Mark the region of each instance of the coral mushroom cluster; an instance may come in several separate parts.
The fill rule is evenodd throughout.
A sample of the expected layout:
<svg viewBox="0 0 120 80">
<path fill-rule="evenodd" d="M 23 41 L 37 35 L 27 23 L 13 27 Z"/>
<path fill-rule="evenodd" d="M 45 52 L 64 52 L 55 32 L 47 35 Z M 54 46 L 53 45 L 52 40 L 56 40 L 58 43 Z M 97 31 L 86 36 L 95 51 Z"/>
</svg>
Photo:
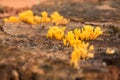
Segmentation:
<svg viewBox="0 0 120 80">
<path fill-rule="evenodd" d="M 71 57 L 70 64 L 74 66 L 74 68 L 77 68 L 78 70 L 79 66 L 79 61 L 82 59 L 86 59 L 93 58 L 94 56 L 93 51 L 94 53 L 94 46 L 89 44 L 90 43 L 85 43 L 84 40 L 95 40 L 99 35 L 103 34 L 103 32 L 100 27 L 94 27 L 90 25 L 85 25 L 83 28 L 79 29 L 74 29 L 73 31 L 69 31 L 65 34 L 64 35 L 65 27 L 61 27 L 61 28 L 57 26 L 50 27 L 49 31 L 48 29 L 47 37 L 54 38 L 59 40 L 63 40 L 63 44 L 66 46 L 72 46 L 74 50 L 73 51 L 71 55 Z"/>
<path fill-rule="evenodd" d="M 5 18 L 4 21 L 6 23 L 16 23 L 22 21 L 20 22 L 25 22 L 29 24 L 34 24 L 47 23 L 49 22 L 54 23 L 57 25 L 60 24 L 66 24 L 70 21 L 69 20 L 60 15 L 58 12 L 54 12 L 53 15 L 52 13 L 50 17 L 48 17 L 48 13 L 44 11 L 42 13 L 41 11 L 41 16 L 35 15 L 34 15 L 33 11 L 29 10 L 22 12 L 18 14 L 18 17 L 12 16 L 8 18 Z"/>
<path fill-rule="evenodd" d="M 79 61 L 82 59 L 86 60 L 85 59 L 93 58 L 94 56 L 93 52 L 94 50 L 94 46 L 93 45 L 89 45 L 89 43 L 81 42 L 77 43 L 79 44 L 75 44 L 74 49 L 71 55 L 71 62 L 70 60 L 71 65 L 75 66 L 73 67 L 79 69 Z"/>
<path fill-rule="evenodd" d="M 85 25 L 83 28 L 79 29 L 75 28 L 77 29 L 74 29 L 74 31 L 68 31 L 66 35 L 65 36 L 64 40 L 63 38 L 64 45 L 68 45 L 71 44 L 69 45 L 74 46 L 74 44 L 78 44 L 76 43 L 80 41 L 77 40 L 83 40 L 81 41 L 86 40 L 94 40 L 99 36 L 102 34 L 103 34 L 103 32 L 100 27 L 94 27 L 90 25 Z"/>
<path fill-rule="evenodd" d="M 64 33 L 65 27 L 58 28 L 60 27 L 57 26 L 53 26 L 49 28 L 47 35 L 48 38 L 54 38 L 58 40 L 62 40 L 64 36 Z"/>
<path fill-rule="evenodd" d="M 62 16 L 57 12 L 54 12 L 51 16 L 51 18 L 52 22 L 56 24 L 56 25 L 61 24 L 67 24 L 70 20 L 67 19 Z"/>
</svg>

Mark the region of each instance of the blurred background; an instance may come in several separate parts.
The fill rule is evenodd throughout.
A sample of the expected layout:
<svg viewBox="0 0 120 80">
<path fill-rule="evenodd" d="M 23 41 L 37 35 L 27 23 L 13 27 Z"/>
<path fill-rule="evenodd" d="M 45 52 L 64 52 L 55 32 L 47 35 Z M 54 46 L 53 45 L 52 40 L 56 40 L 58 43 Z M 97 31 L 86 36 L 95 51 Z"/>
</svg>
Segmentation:
<svg viewBox="0 0 120 80">
<path fill-rule="evenodd" d="M 2 18 L 7 17 L 12 15 L 16 15 L 20 12 L 28 9 L 32 9 L 35 13 L 35 14 L 39 15 L 41 11 L 47 11 L 48 13 L 52 13 L 54 11 L 58 11 L 58 12 L 66 17 L 72 19 L 70 20 L 82 21 L 86 20 L 84 21 L 119 21 L 120 17 L 120 0 L 0 0 L 0 18 Z"/>
</svg>

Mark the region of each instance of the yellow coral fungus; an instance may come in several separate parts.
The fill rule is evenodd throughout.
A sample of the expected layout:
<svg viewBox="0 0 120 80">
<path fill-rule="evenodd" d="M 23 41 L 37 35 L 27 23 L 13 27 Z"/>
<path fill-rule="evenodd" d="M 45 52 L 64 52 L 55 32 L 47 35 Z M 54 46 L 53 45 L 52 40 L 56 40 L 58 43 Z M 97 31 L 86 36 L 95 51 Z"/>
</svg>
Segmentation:
<svg viewBox="0 0 120 80">
<path fill-rule="evenodd" d="M 3 19 L 5 20 L 3 21 L 7 23 L 9 22 L 13 22 L 14 23 L 19 22 L 19 19 L 17 17 L 13 16 L 12 16 L 8 18 Z"/>
<path fill-rule="evenodd" d="M 37 24 L 41 23 L 41 17 L 40 17 L 36 15 L 34 18 L 35 23 Z"/>
<path fill-rule="evenodd" d="M 62 16 L 57 12 L 54 12 L 51 16 L 52 22 L 56 24 L 56 25 L 61 24 L 66 24 L 70 21 L 68 20 Z"/>
<path fill-rule="evenodd" d="M 75 29 L 74 32 L 76 39 L 85 40 L 93 40 L 97 38 L 97 37 L 103 33 L 103 32 L 100 27 L 94 27 L 90 25 L 85 25 L 83 28 L 79 29 Z"/>
<path fill-rule="evenodd" d="M 74 36 L 74 35 L 73 31 L 69 31 L 65 36 L 65 39 L 63 39 L 64 41 L 64 45 L 65 45 L 68 44 L 66 45 L 71 44 L 72 45 L 73 44 Z"/>
<path fill-rule="evenodd" d="M 81 38 L 80 37 L 81 32 L 79 28 L 78 30 L 77 27 L 74 31 L 75 37 L 77 39 Z"/>
<path fill-rule="evenodd" d="M 81 59 L 87 59 L 92 58 L 94 57 L 93 50 L 94 52 L 94 47 L 93 45 L 89 45 L 89 43 L 86 43 L 82 40 L 89 40 L 93 39 L 93 40 L 103 33 L 103 32 L 100 27 L 94 27 L 89 25 L 85 25 L 82 29 L 74 29 L 74 31 L 68 31 L 68 33 L 66 34 L 64 39 L 63 40 L 64 45 L 69 45 L 73 47 L 74 49 L 71 55 L 71 62 L 70 60 L 71 66 L 72 64 L 75 68 L 79 68 L 79 64 L 78 64 Z"/>
<path fill-rule="evenodd" d="M 89 25 L 85 25 L 81 30 L 81 34 L 79 36 L 81 40 L 93 40 L 97 38 L 97 37 L 103 33 L 103 32 L 100 27 L 96 27 L 94 28 L 93 26 Z"/>
<path fill-rule="evenodd" d="M 107 48 L 106 50 L 106 54 L 114 54 L 115 53 L 115 49 L 113 48 Z"/>
<path fill-rule="evenodd" d="M 81 43 L 81 40 L 76 39 L 74 34 L 73 31 L 69 31 L 65 36 L 65 38 L 63 40 L 64 45 L 68 45 L 67 46 L 69 45 L 73 47 L 75 45 Z"/>
<path fill-rule="evenodd" d="M 12 16 L 7 19 L 6 17 L 4 20 L 5 24 L 7 22 L 16 22 L 16 23 L 20 21 L 25 22 L 31 24 L 39 24 L 41 21 L 41 17 L 37 16 L 38 15 L 34 16 L 33 11 L 29 10 L 22 12 L 18 14 L 18 17 Z"/>
<path fill-rule="evenodd" d="M 46 23 L 51 21 L 52 20 L 48 17 L 48 13 L 44 11 L 44 12 L 41 13 L 42 16 L 41 21 L 41 22 Z"/>
<path fill-rule="evenodd" d="M 77 28 L 73 30 L 75 31 L 68 31 L 67 34 L 66 34 L 64 39 L 63 40 L 64 45 L 69 45 L 74 46 L 75 43 L 76 45 L 76 41 L 83 40 L 81 41 L 86 40 L 93 40 L 97 38 L 97 37 L 103 33 L 103 32 L 100 27 L 95 27 L 94 29 L 94 27 L 89 25 L 85 25 L 82 29 L 77 29 Z"/>
<path fill-rule="evenodd" d="M 57 12 L 53 12 L 55 13 L 51 14 L 51 17 L 48 17 L 48 13 L 45 11 L 41 12 L 41 16 L 35 15 L 34 14 L 32 10 L 26 10 L 28 11 L 24 11 L 18 14 L 18 18 L 13 16 L 9 17 L 10 18 L 5 18 L 4 21 L 5 23 L 10 22 L 19 22 L 17 21 L 25 22 L 29 24 L 35 24 L 46 23 L 51 22 L 57 24 L 55 25 L 62 24 L 66 24 L 70 21 L 68 20 L 62 16 Z"/>
<path fill-rule="evenodd" d="M 50 29 L 48 31 L 47 37 L 59 39 L 57 40 L 63 40 L 63 44 L 67 46 L 69 45 L 69 46 L 73 47 L 74 50 L 73 51 L 71 55 L 71 57 L 70 64 L 74 66 L 74 68 L 77 68 L 78 70 L 79 66 L 79 61 L 81 60 L 85 60 L 91 58 L 95 57 L 94 56 L 93 51 L 94 51 L 94 47 L 93 45 L 89 45 L 89 43 L 86 43 L 82 40 L 93 40 L 97 38 L 97 37 L 103 33 L 103 32 L 100 27 L 94 27 L 90 25 L 85 25 L 83 28 L 79 29 L 75 29 L 72 31 L 68 31 L 67 34 L 64 35 L 64 30 L 65 28 L 62 29 L 57 26 L 50 27 Z M 58 15 L 57 12 L 56 15 Z"/>
<path fill-rule="evenodd" d="M 61 27 L 61 28 L 57 26 L 54 26 L 50 27 L 49 31 L 48 29 L 47 37 L 54 38 L 60 40 L 62 40 L 64 36 L 64 33 L 65 27 Z"/>
<path fill-rule="evenodd" d="M 100 27 L 96 27 L 94 30 L 94 32 L 93 36 L 94 34 L 93 39 L 94 39 L 98 37 L 99 35 L 103 34 L 103 32 Z"/>
<path fill-rule="evenodd" d="M 94 49 L 94 48 L 93 44 L 92 46 L 88 45 L 90 44 L 88 43 L 81 42 L 81 43 L 74 46 L 74 49 L 71 55 L 71 57 L 70 64 L 74 66 L 74 68 L 80 69 L 79 68 L 79 62 L 81 59 L 85 59 L 83 60 L 87 59 L 95 57 L 94 56 L 94 54 L 92 53 Z"/>
<path fill-rule="evenodd" d="M 24 21 L 27 22 L 25 21 L 30 20 L 28 18 L 35 16 L 33 15 L 33 11 L 29 10 L 22 12 L 17 15 L 19 15 L 19 19 L 22 21 Z"/>
<path fill-rule="evenodd" d="M 31 24 L 35 24 L 38 23 L 34 21 L 36 21 L 35 18 L 36 18 L 33 13 L 33 11 L 29 10 L 27 11 L 26 11 L 19 13 L 19 19 L 23 22 L 25 22 Z"/>
</svg>

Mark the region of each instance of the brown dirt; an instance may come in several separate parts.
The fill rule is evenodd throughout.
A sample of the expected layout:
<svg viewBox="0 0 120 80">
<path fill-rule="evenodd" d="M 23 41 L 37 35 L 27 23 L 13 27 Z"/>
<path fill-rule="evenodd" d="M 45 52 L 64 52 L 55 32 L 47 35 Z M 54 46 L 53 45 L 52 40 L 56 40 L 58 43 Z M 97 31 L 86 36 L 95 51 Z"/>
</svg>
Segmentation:
<svg viewBox="0 0 120 80">
<path fill-rule="evenodd" d="M 119 1 L 118 2 L 114 1 L 110 1 L 106 2 L 102 1 L 104 2 L 96 3 L 97 4 L 89 3 L 68 3 L 60 4 L 60 6 L 55 7 L 54 5 L 50 7 L 51 6 L 45 6 L 39 7 L 39 5 L 34 7 L 33 6 L 33 11 L 38 15 L 41 11 L 46 10 L 50 13 L 54 11 L 54 10 L 58 10 L 61 14 L 71 19 L 71 21 L 67 26 L 67 30 L 71 30 L 78 27 L 79 28 L 86 24 L 96 25 L 100 26 L 104 30 L 104 34 L 95 40 L 93 41 L 88 41 L 95 46 L 95 58 L 84 61 L 79 62 L 80 69 L 78 70 L 74 69 L 69 63 L 71 53 L 73 48 L 64 46 L 62 42 L 54 39 L 50 39 L 46 38 L 46 34 L 49 26 L 54 24 L 49 23 L 47 24 L 34 25 L 30 25 L 26 23 L 3 23 L 2 18 L 0 21 L 0 80 L 120 80 L 120 27 L 120 17 L 119 13 L 120 5 L 118 5 Z M 109 47 L 115 49 L 115 53 L 111 55 L 107 55 L 106 52 L 106 48 Z M 107 8 L 103 10 L 101 10 L 100 6 L 105 7 Z M 109 7 L 103 6 L 101 5 L 106 5 L 104 4 L 109 5 Z"/>
</svg>

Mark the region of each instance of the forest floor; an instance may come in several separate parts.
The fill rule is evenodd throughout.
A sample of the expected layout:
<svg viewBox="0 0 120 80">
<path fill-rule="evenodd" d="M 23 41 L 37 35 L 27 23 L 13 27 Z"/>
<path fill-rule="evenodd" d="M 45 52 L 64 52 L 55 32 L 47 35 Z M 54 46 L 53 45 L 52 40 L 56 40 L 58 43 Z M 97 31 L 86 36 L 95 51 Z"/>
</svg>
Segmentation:
<svg viewBox="0 0 120 80">
<path fill-rule="evenodd" d="M 87 61 L 81 60 L 79 64 L 80 68 L 81 69 L 75 69 L 69 64 L 70 62 L 70 56 L 72 52 L 72 47 L 68 47 L 64 46 L 62 41 L 59 41 L 55 39 L 50 39 L 46 37 L 47 30 L 50 28 L 48 27 L 54 24 L 50 23 L 44 23 L 37 25 L 32 25 L 25 23 L 4 23 L 2 17 L 0 20 L 0 80 L 120 80 L 120 4 L 120 0 L 116 1 L 110 0 L 108 1 L 102 1 L 98 3 L 90 3 L 66 2 L 62 3 L 62 2 L 56 4 L 39 5 L 32 7 L 32 11 L 33 10 L 35 14 L 39 15 L 41 11 L 46 11 L 49 13 L 56 11 L 61 12 L 59 13 L 72 21 L 65 26 L 67 26 L 67 30 L 73 30 L 73 29 L 82 27 L 84 25 L 89 24 L 95 26 L 100 26 L 104 32 L 102 36 L 101 36 L 95 40 L 89 42 L 95 46 L 95 56 L 93 59 L 85 60 Z M 111 48 L 115 50 L 115 53 L 110 55 L 105 53 L 107 48 Z M 1 15 L 3 12 L 1 7 L 0 11 Z"/>
</svg>

